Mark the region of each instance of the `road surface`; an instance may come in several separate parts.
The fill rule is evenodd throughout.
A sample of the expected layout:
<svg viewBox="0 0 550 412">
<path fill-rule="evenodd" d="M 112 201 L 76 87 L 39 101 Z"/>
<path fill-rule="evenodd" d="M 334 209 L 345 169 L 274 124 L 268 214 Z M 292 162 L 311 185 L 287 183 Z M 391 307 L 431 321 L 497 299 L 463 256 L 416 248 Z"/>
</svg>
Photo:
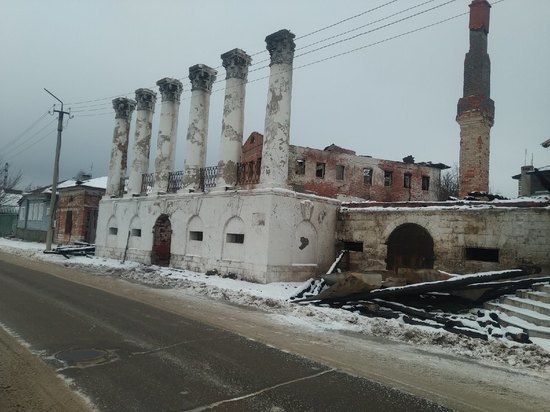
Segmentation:
<svg viewBox="0 0 550 412">
<path fill-rule="evenodd" d="M 190 411 L 213 410 L 236 411 L 344 411 L 385 410 L 414 411 L 445 410 L 436 404 L 422 398 L 364 378 L 353 376 L 338 369 L 283 351 L 221 328 L 131 299 L 2 260 L 0 264 L 0 321 L 4 328 L 29 345 L 32 351 L 88 398 L 94 407 L 102 411 Z"/>
</svg>

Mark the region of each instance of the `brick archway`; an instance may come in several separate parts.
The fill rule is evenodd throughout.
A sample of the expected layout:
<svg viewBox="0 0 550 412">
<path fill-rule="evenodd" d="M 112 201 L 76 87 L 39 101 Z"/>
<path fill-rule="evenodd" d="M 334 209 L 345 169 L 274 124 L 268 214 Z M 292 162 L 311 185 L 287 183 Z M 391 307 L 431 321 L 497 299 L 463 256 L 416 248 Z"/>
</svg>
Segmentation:
<svg viewBox="0 0 550 412">
<path fill-rule="evenodd" d="M 153 245 L 151 255 L 151 264 L 155 264 L 161 266 L 169 266 L 170 262 L 171 238 L 172 232 L 170 219 L 168 215 L 162 213 L 157 220 L 153 228 Z"/>
<path fill-rule="evenodd" d="M 432 269 L 434 261 L 434 243 L 430 234 L 426 229 L 419 225 L 410 223 L 406 223 L 397 227 L 389 236 L 387 244 L 387 248 L 386 269 L 396 271 L 400 268 L 425 269 Z"/>
</svg>

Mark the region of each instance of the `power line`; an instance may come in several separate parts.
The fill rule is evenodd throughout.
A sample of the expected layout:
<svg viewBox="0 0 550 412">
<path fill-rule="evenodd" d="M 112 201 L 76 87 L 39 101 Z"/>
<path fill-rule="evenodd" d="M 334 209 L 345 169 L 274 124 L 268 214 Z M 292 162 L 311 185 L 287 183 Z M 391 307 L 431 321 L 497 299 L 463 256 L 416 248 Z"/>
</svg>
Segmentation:
<svg viewBox="0 0 550 412">
<path fill-rule="evenodd" d="M 22 132 L 20 133 L 16 136 L 10 141 L 1 148 L 0 149 L 2 152 L 6 149 L 11 145 L 17 141 L 36 126 L 39 122 L 49 114 L 49 111 L 47 111 L 43 114 L 37 119 L 28 127 Z"/>
<path fill-rule="evenodd" d="M 320 28 L 296 38 L 296 40 L 308 37 L 336 26 L 364 15 L 383 8 L 393 3 L 395 3 L 399 0 L 392 0 L 383 4 L 367 10 L 336 22 Z M 72 102 L 67 104 L 69 106 L 77 106 L 81 104 L 94 103 L 107 100 L 111 100 L 117 97 L 126 96 L 132 95 L 133 92 L 108 97 L 83 101 Z M 268 52 L 264 47 L 264 49 L 257 51 L 249 55 L 252 57 L 261 54 Z M 261 61 L 253 63 L 252 65 L 259 64 L 263 62 L 270 60 L 266 59 Z M 216 67 L 215 70 L 222 69 L 224 68 L 221 64 L 220 66 Z M 182 80 L 186 78 L 184 77 L 180 78 L 177 80 Z M 156 88 L 158 86 L 154 86 L 150 89 Z"/>
<path fill-rule="evenodd" d="M 410 19 L 434 10 L 454 2 L 457 0 L 449 0 L 449 1 L 427 9 L 418 12 L 386 24 L 364 32 L 355 35 L 344 39 L 339 40 L 323 46 L 305 52 L 297 55 L 294 58 L 298 58 L 305 55 L 310 54 L 329 47 L 348 41 L 352 40 L 364 35 L 383 29 Z M 469 14 L 469 12 L 466 12 L 460 15 Z"/>
<path fill-rule="evenodd" d="M 10 158 L 15 158 L 26 151 L 33 147 L 38 143 L 42 141 L 46 138 L 50 136 L 55 132 L 57 128 L 54 128 L 51 130 L 46 134 L 28 146 L 19 151 L 12 155 L 10 155 Z"/>
<path fill-rule="evenodd" d="M 52 119 L 52 120 L 40 129 L 30 136 L 23 140 L 19 142 L 19 144 L 15 146 L 3 153 L 3 156 L 10 156 L 10 153 L 22 146 L 33 139 L 36 136 L 49 126 L 56 121 L 56 119 Z"/>
<path fill-rule="evenodd" d="M 356 31 L 360 29 L 386 20 L 390 18 L 422 6 L 433 2 L 437 0 L 428 0 L 422 3 L 397 12 L 382 18 L 354 28 L 328 37 L 300 47 L 296 50 L 304 49 L 324 42 L 350 33 Z"/>
<path fill-rule="evenodd" d="M 306 34 L 296 38 L 296 40 L 298 40 L 304 38 L 336 26 L 343 23 L 353 19 L 357 18 L 366 14 L 380 9 L 391 4 L 396 2 L 398 0 L 393 0 L 376 7 L 360 13 L 350 17 L 346 18 L 335 23 L 324 27 Z"/>
</svg>

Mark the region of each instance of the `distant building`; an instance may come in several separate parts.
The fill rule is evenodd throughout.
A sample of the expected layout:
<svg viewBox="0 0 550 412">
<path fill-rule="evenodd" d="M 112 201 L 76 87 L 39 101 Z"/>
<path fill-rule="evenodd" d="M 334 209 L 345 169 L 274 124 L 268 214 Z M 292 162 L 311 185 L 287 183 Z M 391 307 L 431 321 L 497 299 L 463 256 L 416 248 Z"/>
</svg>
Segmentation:
<svg viewBox="0 0 550 412">
<path fill-rule="evenodd" d="M 50 203 L 51 193 L 48 186 L 44 186 L 23 194 L 19 202 L 19 213 L 16 232 L 16 237 L 24 240 L 40 242 L 45 242 L 48 228 L 49 220 L 48 216 Z"/>
<path fill-rule="evenodd" d="M 80 241 L 91 243 L 95 242 L 99 202 L 104 194 L 106 186 L 106 177 L 95 178 L 95 179 L 71 181 L 66 182 L 58 187 L 58 197 L 56 209 L 56 220 L 57 222 L 54 240 L 57 244 L 68 244 Z"/>
<path fill-rule="evenodd" d="M 107 177 L 101 177 L 96 179 L 82 180 L 67 180 L 59 183 L 57 188 L 58 196 L 56 207 L 56 213 L 54 237 L 54 243 L 61 244 L 66 244 L 78 241 L 94 242 L 97 223 L 98 205 L 105 191 Z M 33 190 L 27 193 L 23 193 L 19 202 L 19 213 L 17 222 L 16 237 L 25 240 L 40 242 L 45 242 L 49 223 L 49 213 L 51 194 L 51 185 Z"/>
<path fill-rule="evenodd" d="M 415 163 L 413 156 L 407 156 L 402 162 L 372 158 L 373 157 L 357 155 L 355 151 L 332 144 L 322 150 L 292 145 L 289 149 L 288 176 L 288 183 L 291 189 L 297 192 L 307 193 L 344 200 L 403 201 L 439 201 L 441 171 L 450 167 L 440 163 L 429 162 Z M 261 162 L 263 135 L 254 131 L 243 145 L 242 162 L 246 164 Z"/>
<path fill-rule="evenodd" d="M 531 165 L 521 167 L 521 173 L 517 175 L 512 176 L 512 178 L 518 180 L 518 196 L 532 196 L 550 194 L 550 165 L 545 167 L 537 168 Z"/>
<path fill-rule="evenodd" d="M 0 237 L 7 237 L 14 236 L 16 231 L 19 207 L 18 202 L 21 197 L 21 191 L 9 189 L 4 190 L 0 189 Z"/>
</svg>

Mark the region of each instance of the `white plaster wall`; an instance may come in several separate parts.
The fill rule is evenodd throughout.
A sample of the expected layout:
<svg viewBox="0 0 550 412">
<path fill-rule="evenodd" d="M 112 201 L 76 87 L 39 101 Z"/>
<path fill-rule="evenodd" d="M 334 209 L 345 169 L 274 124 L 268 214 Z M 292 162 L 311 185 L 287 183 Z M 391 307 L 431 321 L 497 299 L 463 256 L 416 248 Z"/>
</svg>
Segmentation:
<svg viewBox="0 0 550 412">
<path fill-rule="evenodd" d="M 153 241 L 152 229 L 159 215 L 168 214 L 172 223 L 171 266 L 201 271 L 216 269 L 222 273 L 233 272 L 253 281 L 268 282 L 283 280 L 303 280 L 325 271 L 334 260 L 334 237 L 338 202 L 283 190 L 264 190 L 229 192 L 213 192 L 206 194 L 179 194 L 129 199 L 103 199 L 100 206 L 96 252 L 99 256 L 121 258 L 124 252 L 128 231 L 137 221 L 141 222 L 142 235 L 139 241 L 131 238 L 127 255 L 127 259 L 149 264 Z M 226 243 L 226 233 L 236 233 L 244 230 L 244 244 Z M 189 241 L 189 230 L 195 230 L 200 227 L 202 222 L 203 242 Z M 109 220 L 118 224 L 118 236 L 107 236 L 107 227 Z M 297 234 L 308 236 L 308 246 L 300 250 Z"/>
</svg>

